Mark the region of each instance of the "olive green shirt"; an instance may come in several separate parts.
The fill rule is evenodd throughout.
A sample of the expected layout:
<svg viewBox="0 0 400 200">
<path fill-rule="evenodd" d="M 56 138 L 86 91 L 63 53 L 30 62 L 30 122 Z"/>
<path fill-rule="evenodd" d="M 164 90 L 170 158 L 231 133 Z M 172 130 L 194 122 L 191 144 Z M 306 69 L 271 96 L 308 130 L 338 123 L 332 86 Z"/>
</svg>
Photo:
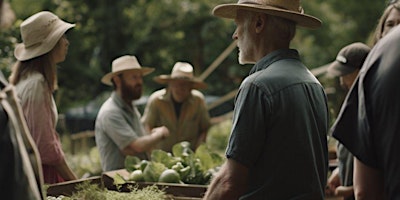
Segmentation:
<svg viewBox="0 0 400 200">
<path fill-rule="evenodd" d="M 169 93 L 166 88 L 153 93 L 149 98 L 142 118 L 142 122 L 152 128 L 162 126 L 166 126 L 170 132 L 170 136 L 158 144 L 157 148 L 159 148 L 165 151 L 171 152 L 173 145 L 184 140 L 190 142 L 193 148 L 194 148 L 201 133 L 206 132 L 210 126 L 210 119 L 208 111 L 206 107 L 203 94 L 196 90 L 192 90 L 190 97 L 182 103 L 179 119 L 176 115 L 170 92 Z"/>
</svg>

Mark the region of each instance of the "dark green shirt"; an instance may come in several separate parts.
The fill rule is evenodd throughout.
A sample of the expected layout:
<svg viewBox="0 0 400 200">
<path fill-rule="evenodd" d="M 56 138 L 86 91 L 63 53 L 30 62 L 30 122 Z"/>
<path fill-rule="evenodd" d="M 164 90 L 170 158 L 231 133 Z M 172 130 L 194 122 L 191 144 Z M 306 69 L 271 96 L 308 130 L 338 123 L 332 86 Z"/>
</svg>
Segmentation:
<svg viewBox="0 0 400 200">
<path fill-rule="evenodd" d="M 232 131 L 226 154 L 227 158 L 233 159 L 249 168 L 249 177 L 248 192 L 240 199 L 323 199 L 328 167 L 327 146 L 328 112 L 326 97 L 323 88 L 319 82 L 301 62 L 297 50 L 284 49 L 270 53 L 255 64 L 248 76 L 241 85 L 235 101 L 235 105 Z"/>
</svg>

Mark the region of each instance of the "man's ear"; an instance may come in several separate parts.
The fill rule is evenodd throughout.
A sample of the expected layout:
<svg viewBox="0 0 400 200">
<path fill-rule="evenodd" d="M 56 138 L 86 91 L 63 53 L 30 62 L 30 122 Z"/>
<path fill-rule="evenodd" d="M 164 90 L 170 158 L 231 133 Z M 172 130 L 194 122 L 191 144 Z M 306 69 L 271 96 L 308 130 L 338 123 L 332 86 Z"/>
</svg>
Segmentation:
<svg viewBox="0 0 400 200">
<path fill-rule="evenodd" d="M 266 16 L 263 14 L 257 14 L 256 18 L 255 19 L 255 23 L 256 33 L 258 33 L 262 32 L 263 28 L 264 29 L 266 25 Z"/>
<path fill-rule="evenodd" d="M 112 77 L 113 82 L 114 80 L 115 85 L 119 87 L 121 83 L 121 79 L 120 75 L 115 75 L 117 76 Z"/>
</svg>

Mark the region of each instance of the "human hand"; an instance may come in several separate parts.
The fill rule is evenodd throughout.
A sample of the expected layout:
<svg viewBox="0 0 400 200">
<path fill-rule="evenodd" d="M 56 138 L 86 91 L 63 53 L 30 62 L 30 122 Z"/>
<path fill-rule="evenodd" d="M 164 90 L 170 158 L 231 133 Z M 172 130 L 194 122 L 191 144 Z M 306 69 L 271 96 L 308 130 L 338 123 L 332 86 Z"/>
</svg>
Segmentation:
<svg viewBox="0 0 400 200">
<path fill-rule="evenodd" d="M 160 138 L 163 139 L 169 136 L 170 135 L 169 130 L 167 127 L 163 126 L 159 127 L 157 127 L 152 129 L 152 133 L 155 134 L 159 135 Z"/>
<path fill-rule="evenodd" d="M 340 186 L 341 185 L 340 180 L 339 174 L 339 170 L 337 167 L 334 171 L 333 169 L 331 176 L 328 178 L 327 185 L 325 190 L 325 194 L 329 196 L 337 195 L 336 194 L 336 188 Z"/>
</svg>

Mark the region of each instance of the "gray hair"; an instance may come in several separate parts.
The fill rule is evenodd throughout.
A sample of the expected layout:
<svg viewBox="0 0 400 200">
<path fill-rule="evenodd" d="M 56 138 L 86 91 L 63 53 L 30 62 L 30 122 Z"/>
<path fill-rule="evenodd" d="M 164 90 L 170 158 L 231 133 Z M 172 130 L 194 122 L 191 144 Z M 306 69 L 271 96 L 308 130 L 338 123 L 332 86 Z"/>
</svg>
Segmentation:
<svg viewBox="0 0 400 200">
<path fill-rule="evenodd" d="M 267 15 L 269 26 L 270 26 L 274 27 L 277 32 L 278 39 L 283 40 L 291 41 L 294 37 L 296 32 L 296 24 L 295 22 L 281 17 L 265 14 L 266 15 Z M 244 27 L 247 29 L 250 24 L 254 18 L 258 13 L 249 11 L 246 11 L 244 15 L 245 20 L 244 23 Z"/>
<path fill-rule="evenodd" d="M 296 23 L 293 21 L 280 17 L 269 15 L 268 14 L 268 19 L 271 26 L 272 26 L 276 29 L 277 33 L 277 37 L 278 35 L 280 39 L 290 41 L 294 38 L 296 31 Z"/>
</svg>

